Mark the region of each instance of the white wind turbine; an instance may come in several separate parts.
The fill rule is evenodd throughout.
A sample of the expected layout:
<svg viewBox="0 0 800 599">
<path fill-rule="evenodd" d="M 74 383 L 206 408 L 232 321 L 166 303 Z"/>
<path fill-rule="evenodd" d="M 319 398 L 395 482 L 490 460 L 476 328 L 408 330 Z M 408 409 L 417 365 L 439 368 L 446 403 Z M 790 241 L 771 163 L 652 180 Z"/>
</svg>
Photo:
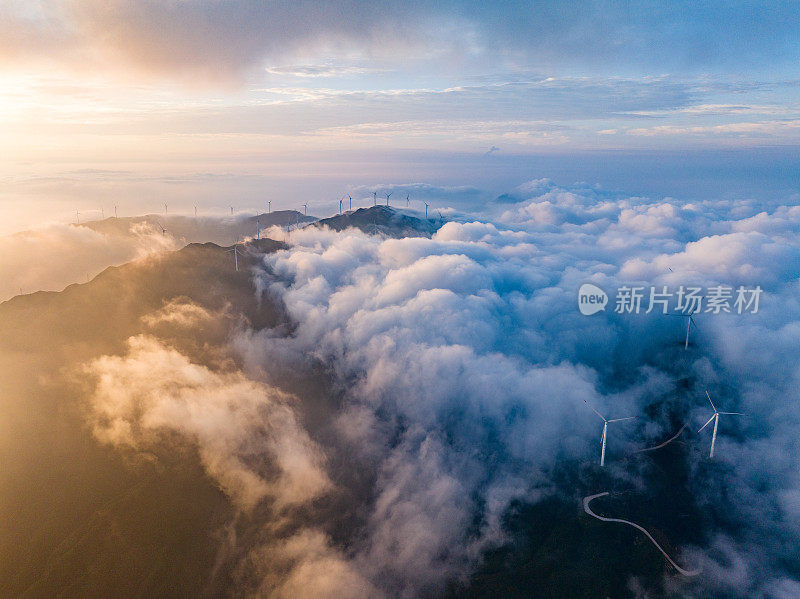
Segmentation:
<svg viewBox="0 0 800 599">
<path fill-rule="evenodd" d="M 348 196 L 349 202 L 349 210 L 352 211 L 352 198 L 349 194 Z"/>
<path fill-rule="evenodd" d="M 408 208 L 409 205 L 409 195 L 407 195 L 406 202 Z"/>
<path fill-rule="evenodd" d="M 339 214 L 342 214 L 343 206 L 343 199 L 340 199 L 339 202 Z"/>
<path fill-rule="evenodd" d="M 698 311 L 695 309 L 690 312 L 686 313 L 670 313 L 665 315 L 670 316 L 675 316 L 683 318 L 687 318 L 687 323 L 685 339 L 684 349 L 688 351 L 688 345 L 691 327 L 693 326 L 699 330 L 699 328 L 695 321 L 693 317 Z"/>
<path fill-rule="evenodd" d="M 702 431 L 709 424 L 714 421 L 711 446 L 709 457 L 713 459 L 714 453 L 715 443 L 717 435 L 719 418 L 720 415 L 744 415 L 743 413 L 733 412 L 719 412 L 713 403 L 707 390 L 705 390 L 707 397 L 715 413 L 711 417 L 698 431 L 698 433 Z"/>
<path fill-rule="evenodd" d="M 308 216 L 307 215 L 307 212 L 308 204 L 306 203 L 303 204 L 304 210 L 304 215 Z"/>
<path fill-rule="evenodd" d="M 386 206 L 389 206 L 389 199 L 393 192 L 386 194 Z"/>
<path fill-rule="evenodd" d="M 375 190 L 373 193 L 373 205 L 377 205 L 377 202 L 376 197 L 377 193 Z"/>
<path fill-rule="evenodd" d="M 697 313 L 697 307 L 690 312 L 682 314 L 673 314 L 676 316 L 687 317 L 687 324 L 684 349 L 688 350 L 689 335 L 691 327 L 699 328 L 694 320 L 693 315 Z M 666 266 L 670 273 L 674 273 L 675 272 L 670 266 Z"/>
<path fill-rule="evenodd" d="M 228 252 L 233 252 L 235 260 L 235 269 L 238 273 L 239 268 L 238 267 L 238 256 L 242 254 L 240 253 L 238 249 L 238 239 L 237 241 L 231 249 L 225 251 Z"/>
<path fill-rule="evenodd" d="M 425 205 L 425 216 L 426 220 L 428 216 L 428 211 L 429 205 L 427 202 L 423 202 Z"/>
<path fill-rule="evenodd" d="M 166 229 L 166 228 L 162 226 L 160 222 L 157 220 L 156 219 L 156 223 L 158 226 L 162 231 L 162 235 L 165 235 L 167 230 Z"/>
<path fill-rule="evenodd" d="M 685 350 L 688 350 L 689 333 L 692 325 L 696 328 L 698 328 L 694 320 L 693 315 L 697 312 L 694 310 L 687 314 L 688 318 L 687 321 L 687 325 L 685 341 Z"/>
<path fill-rule="evenodd" d="M 596 410 L 584 399 L 584 401 L 590 409 L 602 419 L 604 423 L 602 435 L 601 448 L 601 457 L 600 466 L 604 467 L 605 460 L 606 444 L 608 424 L 613 422 L 617 422 L 629 420 L 637 418 L 637 416 L 613 419 L 607 419 Z"/>
</svg>

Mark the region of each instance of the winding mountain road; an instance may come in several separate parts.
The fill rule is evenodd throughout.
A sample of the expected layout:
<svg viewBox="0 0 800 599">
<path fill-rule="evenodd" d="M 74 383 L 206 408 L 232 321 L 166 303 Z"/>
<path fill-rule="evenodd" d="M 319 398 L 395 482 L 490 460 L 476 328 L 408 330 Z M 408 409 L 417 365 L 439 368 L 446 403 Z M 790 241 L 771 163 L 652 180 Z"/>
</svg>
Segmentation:
<svg viewBox="0 0 800 599">
<path fill-rule="evenodd" d="M 665 557 L 670 564 L 680 573 L 685 576 L 690 577 L 698 575 L 701 571 L 697 570 L 686 570 L 680 567 L 666 552 L 645 528 L 635 523 L 626 520 L 614 518 L 607 518 L 599 515 L 593 512 L 590 507 L 590 502 L 597 498 L 609 495 L 608 491 L 597 494 L 588 496 L 583 499 L 583 507 L 585 512 L 596 519 L 606 522 L 616 522 L 626 524 L 639 530 L 645 534 L 656 547 Z"/>
<path fill-rule="evenodd" d="M 664 447 L 679 437 L 683 430 L 687 427 L 689 423 L 687 422 L 680 428 L 676 434 L 667 440 L 660 444 L 656 446 L 646 448 L 637 450 L 632 453 L 637 453 L 651 451 L 659 449 Z"/>
</svg>

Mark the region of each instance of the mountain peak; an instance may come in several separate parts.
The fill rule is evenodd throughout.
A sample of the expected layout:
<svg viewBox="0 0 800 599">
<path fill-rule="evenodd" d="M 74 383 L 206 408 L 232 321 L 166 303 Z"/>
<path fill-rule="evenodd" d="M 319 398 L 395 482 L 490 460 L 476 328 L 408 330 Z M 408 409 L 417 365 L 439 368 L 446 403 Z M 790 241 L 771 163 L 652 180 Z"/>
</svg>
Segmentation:
<svg viewBox="0 0 800 599">
<path fill-rule="evenodd" d="M 378 233 L 391 237 L 399 238 L 404 237 L 429 237 L 439 229 L 443 223 L 440 219 L 423 219 L 413 216 L 402 210 L 383 205 L 377 205 L 367 208 L 361 208 L 317 221 L 314 226 L 325 226 L 335 231 L 340 231 L 350 228 L 356 228 L 371 234 Z"/>
</svg>

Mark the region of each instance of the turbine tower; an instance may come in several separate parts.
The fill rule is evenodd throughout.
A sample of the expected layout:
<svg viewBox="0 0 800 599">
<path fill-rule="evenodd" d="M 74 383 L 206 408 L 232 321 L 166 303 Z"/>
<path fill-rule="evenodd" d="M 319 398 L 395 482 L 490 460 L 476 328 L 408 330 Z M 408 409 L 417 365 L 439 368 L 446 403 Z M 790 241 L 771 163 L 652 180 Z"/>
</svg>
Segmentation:
<svg viewBox="0 0 800 599">
<path fill-rule="evenodd" d="M 694 325 L 695 329 L 697 327 L 696 323 L 693 318 L 694 310 L 687 315 L 688 316 L 686 332 L 685 343 L 685 350 L 688 350 L 689 334 L 691 326 Z"/>
<path fill-rule="evenodd" d="M 268 201 L 268 213 L 271 213 L 271 201 Z"/>
<path fill-rule="evenodd" d="M 389 199 L 393 192 L 386 194 L 386 206 L 389 206 Z"/>
<path fill-rule="evenodd" d="M 423 202 L 425 205 L 425 216 L 426 220 L 428 216 L 428 209 L 429 205 L 427 202 Z"/>
<path fill-rule="evenodd" d="M 377 193 L 375 190 L 373 193 L 373 205 L 377 205 L 377 202 L 376 197 Z"/>
<path fill-rule="evenodd" d="M 352 211 L 352 198 L 349 194 L 348 196 L 349 202 L 349 210 Z"/>
<path fill-rule="evenodd" d="M 343 199 L 340 199 L 339 202 L 339 214 L 342 214 Z"/>
<path fill-rule="evenodd" d="M 709 457 L 713 458 L 714 455 L 715 443 L 717 435 L 719 418 L 720 415 L 744 415 L 743 413 L 733 412 L 719 412 L 713 403 L 707 390 L 705 392 L 714 412 L 710 419 L 698 430 L 698 434 L 709 424 L 714 421 L 711 446 Z"/>
<path fill-rule="evenodd" d="M 635 419 L 637 416 L 613 419 L 607 419 L 596 410 L 584 399 L 584 401 L 590 409 L 602 419 L 604 423 L 603 427 L 601 443 L 601 457 L 600 466 L 604 467 L 605 462 L 606 444 L 608 424 L 613 422 L 617 422 Z"/>
<path fill-rule="evenodd" d="M 406 202 L 407 208 L 409 205 L 409 195 L 407 195 Z"/>
<path fill-rule="evenodd" d="M 225 251 L 228 252 L 233 252 L 235 260 L 235 269 L 238 273 L 239 270 L 238 265 L 238 255 L 241 255 L 237 247 L 238 245 L 238 239 L 237 241 L 231 249 Z"/>
<path fill-rule="evenodd" d="M 303 204 L 304 210 L 304 215 L 308 216 L 307 215 L 307 210 L 308 204 L 306 203 Z"/>
</svg>

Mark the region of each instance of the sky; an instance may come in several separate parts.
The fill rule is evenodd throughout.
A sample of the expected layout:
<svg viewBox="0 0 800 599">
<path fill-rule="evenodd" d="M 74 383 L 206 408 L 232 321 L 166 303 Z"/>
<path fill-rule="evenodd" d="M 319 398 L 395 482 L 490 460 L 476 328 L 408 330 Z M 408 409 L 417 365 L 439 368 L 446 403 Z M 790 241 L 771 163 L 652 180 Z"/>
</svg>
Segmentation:
<svg viewBox="0 0 800 599">
<path fill-rule="evenodd" d="M 5 233 L 47 222 L 107 217 L 115 207 L 127 214 L 172 210 L 260 210 L 269 198 L 275 207 L 293 207 L 307 200 L 321 214 L 333 212 L 340 196 L 355 189 L 408 184 L 475 187 L 483 202 L 533 178 L 550 177 L 562 185 L 582 181 L 636 194 L 687 199 L 756 194 L 785 201 L 800 188 L 796 168 L 800 131 L 800 46 L 798 42 L 800 8 L 790 2 L 640 2 L 530 3 L 414 2 L 283 2 L 192 0 L 4 0 L 0 10 L 0 190 Z"/>
</svg>

